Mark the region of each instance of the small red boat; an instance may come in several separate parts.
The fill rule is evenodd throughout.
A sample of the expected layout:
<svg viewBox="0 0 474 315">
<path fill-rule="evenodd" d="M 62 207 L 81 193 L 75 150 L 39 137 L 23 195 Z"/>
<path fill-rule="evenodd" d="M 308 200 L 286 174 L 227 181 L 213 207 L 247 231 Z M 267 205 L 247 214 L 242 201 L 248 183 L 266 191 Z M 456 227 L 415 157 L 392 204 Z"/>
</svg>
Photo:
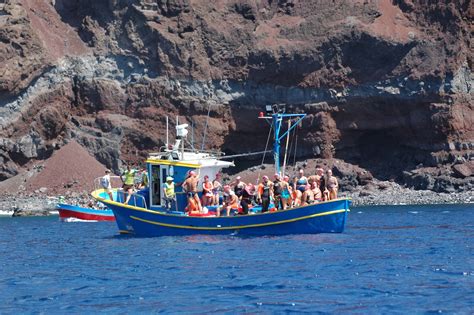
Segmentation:
<svg viewBox="0 0 474 315">
<path fill-rule="evenodd" d="M 58 211 L 60 219 L 63 220 L 70 219 L 70 218 L 87 221 L 116 221 L 113 212 L 107 208 L 103 209 L 99 209 L 87 208 L 71 205 L 60 203 L 56 207 Z"/>
</svg>

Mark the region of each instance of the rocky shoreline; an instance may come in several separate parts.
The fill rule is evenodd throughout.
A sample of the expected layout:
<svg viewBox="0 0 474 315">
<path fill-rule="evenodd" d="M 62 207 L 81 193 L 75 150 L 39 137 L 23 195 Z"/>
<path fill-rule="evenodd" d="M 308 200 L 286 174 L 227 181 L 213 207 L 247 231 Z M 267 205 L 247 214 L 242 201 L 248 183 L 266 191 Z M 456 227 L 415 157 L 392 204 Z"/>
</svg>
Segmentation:
<svg viewBox="0 0 474 315">
<path fill-rule="evenodd" d="M 448 193 L 438 193 L 427 190 L 414 190 L 403 187 L 393 182 L 377 182 L 376 184 L 372 184 L 360 187 L 350 192 L 341 192 L 339 196 L 352 198 L 352 206 L 402 205 L 443 204 L 474 204 L 474 195 L 470 192 Z M 56 215 L 56 205 L 59 201 L 59 197 L 54 197 L 37 194 L 35 195 L 14 196 L 10 195 L 3 196 L 0 200 L 0 213 L 9 214 L 16 217 L 33 216 L 45 216 Z M 86 206 L 92 198 L 86 193 L 65 196 L 62 202 L 75 205 Z"/>
</svg>

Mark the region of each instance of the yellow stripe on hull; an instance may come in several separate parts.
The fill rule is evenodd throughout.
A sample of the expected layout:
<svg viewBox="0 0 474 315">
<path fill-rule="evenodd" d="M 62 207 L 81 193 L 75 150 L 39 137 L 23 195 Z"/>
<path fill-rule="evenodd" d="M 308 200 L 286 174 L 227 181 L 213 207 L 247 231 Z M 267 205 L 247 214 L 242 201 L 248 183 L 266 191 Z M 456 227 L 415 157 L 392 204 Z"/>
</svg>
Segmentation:
<svg viewBox="0 0 474 315">
<path fill-rule="evenodd" d="M 132 219 L 151 224 L 163 226 L 168 227 L 184 229 L 203 230 L 229 230 L 250 228 L 261 227 L 281 224 L 294 222 L 298 221 L 312 218 L 322 216 L 345 212 L 346 210 L 336 210 L 320 213 L 310 215 L 291 219 L 273 222 L 264 223 L 247 225 L 241 226 L 219 227 L 204 227 L 186 226 L 180 225 L 170 224 L 142 219 L 134 216 L 130 216 Z"/>
</svg>

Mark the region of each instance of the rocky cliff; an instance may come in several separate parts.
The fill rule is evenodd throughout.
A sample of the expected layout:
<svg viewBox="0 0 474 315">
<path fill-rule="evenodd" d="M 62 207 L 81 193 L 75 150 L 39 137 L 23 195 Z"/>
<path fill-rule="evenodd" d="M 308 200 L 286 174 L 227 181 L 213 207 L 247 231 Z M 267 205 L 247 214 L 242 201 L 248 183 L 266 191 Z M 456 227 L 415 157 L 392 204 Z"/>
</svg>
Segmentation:
<svg viewBox="0 0 474 315">
<path fill-rule="evenodd" d="M 198 0 L 0 0 L 0 181 L 14 176 L 36 161 L 46 159 L 71 139 L 80 143 L 101 162 L 116 170 L 123 159 L 137 161 L 164 144 L 165 116 L 179 116 L 194 126 L 194 142 L 200 148 L 205 125 L 208 131 L 204 147 L 235 153 L 261 150 L 267 140 L 268 128 L 257 121 L 256 116 L 264 104 L 287 103 L 287 111 L 308 113 L 292 142 L 297 144 L 293 152 L 298 160 L 321 158 L 327 161 L 342 160 L 355 168 L 340 168 L 338 175 L 346 178 L 360 168 L 381 181 L 390 179 L 414 188 L 448 192 L 467 190 L 474 188 L 474 115 L 472 61 L 472 25 L 474 10 L 469 1 L 434 2 L 402 0 L 357 1 L 281 0 L 277 1 L 235 0 L 210 1 Z M 365 183 L 361 178 L 350 185 Z"/>
</svg>

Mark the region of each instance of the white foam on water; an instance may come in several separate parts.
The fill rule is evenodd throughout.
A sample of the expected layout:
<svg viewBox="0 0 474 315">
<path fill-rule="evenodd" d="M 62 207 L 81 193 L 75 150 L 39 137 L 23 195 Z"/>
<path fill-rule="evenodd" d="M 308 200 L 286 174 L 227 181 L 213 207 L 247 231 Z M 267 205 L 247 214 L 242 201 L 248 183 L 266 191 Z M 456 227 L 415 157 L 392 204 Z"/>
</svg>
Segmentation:
<svg viewBox="0 0 474 315">
<path fill-rule="evenodd" d="M 12 216 L 14 212 L 15 211 L 9 210 L 0 210 L 0 216 Z"/>
<path fill-rule="evenodd" d="M 66 218 L 61 220 L 64 222 L 99 222 L 96 220 L 86 220 L 75 218 Z"/>
</svg>

